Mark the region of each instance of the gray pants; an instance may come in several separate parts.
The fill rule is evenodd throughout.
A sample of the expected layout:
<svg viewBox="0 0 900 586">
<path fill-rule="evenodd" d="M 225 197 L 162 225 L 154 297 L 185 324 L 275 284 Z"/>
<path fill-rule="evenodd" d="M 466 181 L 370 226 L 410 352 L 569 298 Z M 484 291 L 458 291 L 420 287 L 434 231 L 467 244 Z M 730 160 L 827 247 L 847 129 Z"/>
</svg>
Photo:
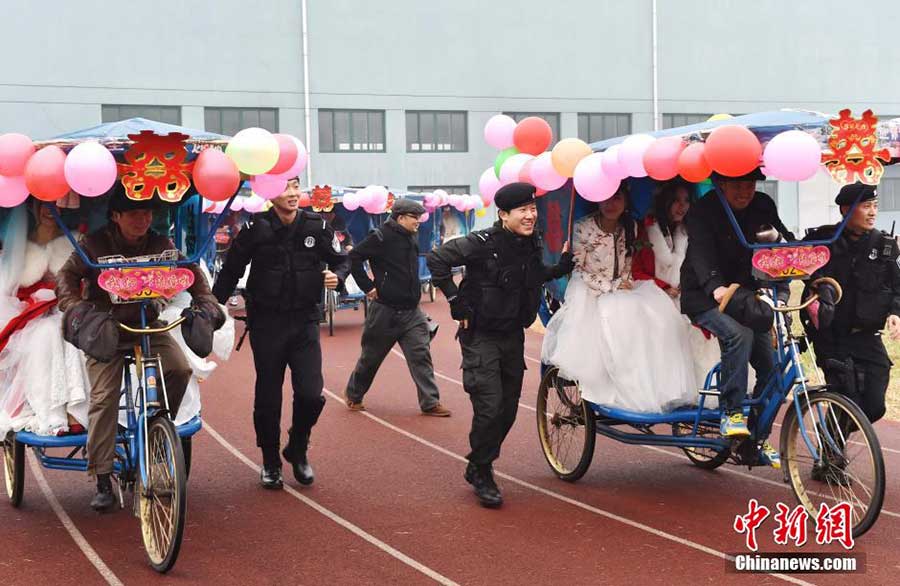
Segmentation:
<svg viewBox="0 0 900 586">
<path fill-rule="evenodd" d="M 381 364 L 395 343 L 400 345 L 417 390 L 420 409 L 428 410 L 439 404 L 439 393 L 435 380 L 430 348 L 430 339 L 426 315 L 418 308 L 407 310 L 395 310 L 379 302 L 374 302 L 369 307 L 361 340 L 361 354 L 354 370 L 349 379 L 346 390 L 347 399 L 360 403 L 369 389 Z"/>
</svg>

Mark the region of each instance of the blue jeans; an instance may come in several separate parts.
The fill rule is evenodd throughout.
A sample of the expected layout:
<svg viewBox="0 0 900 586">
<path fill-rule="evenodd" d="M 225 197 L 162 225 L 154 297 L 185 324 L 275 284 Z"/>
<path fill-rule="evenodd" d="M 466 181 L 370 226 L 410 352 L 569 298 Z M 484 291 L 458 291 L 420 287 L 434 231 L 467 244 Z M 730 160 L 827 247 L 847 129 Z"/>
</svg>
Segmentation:
<svg viewBox="0 0 900 586">
<path fill-rule="evenodd" d="M 720 405 L 726 412 L 740 411 L 742 402 L 746 394 L 748 382 L 748 363 L 752 365 L 756 371 L 756 383 L 753 395 L 755 397 L 762 392 L 774 366 L 773 351 L 770 332 L 757 333 L 717 309 L 716 307 L 692 316 L 692 322 L 714 334 L 717 338 L 721 349 L 721 367 L 719 379 Z"/>
</svg>

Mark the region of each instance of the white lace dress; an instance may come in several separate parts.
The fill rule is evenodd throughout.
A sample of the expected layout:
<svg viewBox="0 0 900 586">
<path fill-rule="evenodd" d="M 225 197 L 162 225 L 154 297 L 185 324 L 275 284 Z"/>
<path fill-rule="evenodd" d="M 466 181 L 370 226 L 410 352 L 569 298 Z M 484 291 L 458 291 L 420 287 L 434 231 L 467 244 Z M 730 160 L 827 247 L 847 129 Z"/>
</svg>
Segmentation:
<svg viewBox="0 0 900 586">
<path fill-rule="evenodd" d="M 631 257 L 626 254 L 624 229 L 620 228 L 614 235 L 600 229 L 592 215 L 576 223 L 573 249 L 577 266 L 566 289 L 565 302 L 548 323 L 541 356 L 545 363 L 558 366 L 563 377 L 579 382 L 583 398 L 593 403 L 644 413 L 664 412 L 696 401 L 697 391 L 693 364 L 683 319 L 669 297 L 651 281 L 635 282 L 632 290 L 620 289 L 621 282 L 631 280 Z"/>
</svg>

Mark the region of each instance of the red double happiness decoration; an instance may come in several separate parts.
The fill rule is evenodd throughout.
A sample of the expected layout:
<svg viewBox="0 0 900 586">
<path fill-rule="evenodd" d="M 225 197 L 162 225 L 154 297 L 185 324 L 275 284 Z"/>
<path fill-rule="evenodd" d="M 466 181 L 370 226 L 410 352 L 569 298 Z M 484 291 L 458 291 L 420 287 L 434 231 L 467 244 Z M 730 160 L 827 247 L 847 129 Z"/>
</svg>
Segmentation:
<svg viewBox="0 0 900 586">
<path fill-rule="evenodd" d="M 887 148 L 877 149 L 877 139 L 876 128 L 878 120 L 871 110 L 866 110 L 860 119 L 853 118 L 849 109 L 840 110 L 839 117 L 829 121 L 832 130 L 828 140 L 829 152 L 823 152 L 822 161 L 836 182 L 843 184 L 854 183 L 858 181 L 870 185 L 877 185 L 884 171 L 883 163 L 889 162 L 891 158 Z"/>
<path fill-rule="evenodd" d="M 171 133 L 164 136 L 158 135 L 146 129 L 138 134 L 127 135 L 135 142 L 124 154 L 127 163 L 118 164 L 118 170 L 122 176 L 121 180 L 128 198 L 139 201 L 152 199 L 155 192 L 163 202 L 178 203 L 191 185 L 190 176 L 194 163 L 185 161 L 188 155 L 183 142 L 190 136 L 179 133 Z"/>
</svg>

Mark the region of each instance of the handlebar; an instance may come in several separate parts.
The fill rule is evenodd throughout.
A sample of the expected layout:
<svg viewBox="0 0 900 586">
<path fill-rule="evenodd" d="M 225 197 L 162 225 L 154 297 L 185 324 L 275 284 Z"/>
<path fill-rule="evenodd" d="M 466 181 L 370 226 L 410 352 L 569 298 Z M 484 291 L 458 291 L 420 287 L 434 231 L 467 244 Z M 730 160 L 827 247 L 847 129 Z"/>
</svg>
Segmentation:
<svg viewBox="0 0 900 586">
<path fill-rule="evenodd" d="M 155 334 L 164 333 L 172 330 L 183 323 L 187 319 L 183 317 L 179 317 L 171 323 L 164 326 L 153 328 L 133 328 L 122 323 L 118 323 L 119 328 L 129 333 L 141 335 L 142 334 Z"/>
<path fill-rule="evenodd" d="M 798 306 L 777 306 L 773 308 L 775 312 L 785 313 L 802 310 L 811 305 L 819 299 L 819 294 L 815 292 Z M 822 277 L 812 282 L 810 287 L 814 288 L 818 285 L 823 284 L 827 284 L 833 287 L 836 292 L 835 304 L 839 303 L 842 297 L 842 289 L 838 282 L 834 279 L 829 277 Z"/>
</svg>

